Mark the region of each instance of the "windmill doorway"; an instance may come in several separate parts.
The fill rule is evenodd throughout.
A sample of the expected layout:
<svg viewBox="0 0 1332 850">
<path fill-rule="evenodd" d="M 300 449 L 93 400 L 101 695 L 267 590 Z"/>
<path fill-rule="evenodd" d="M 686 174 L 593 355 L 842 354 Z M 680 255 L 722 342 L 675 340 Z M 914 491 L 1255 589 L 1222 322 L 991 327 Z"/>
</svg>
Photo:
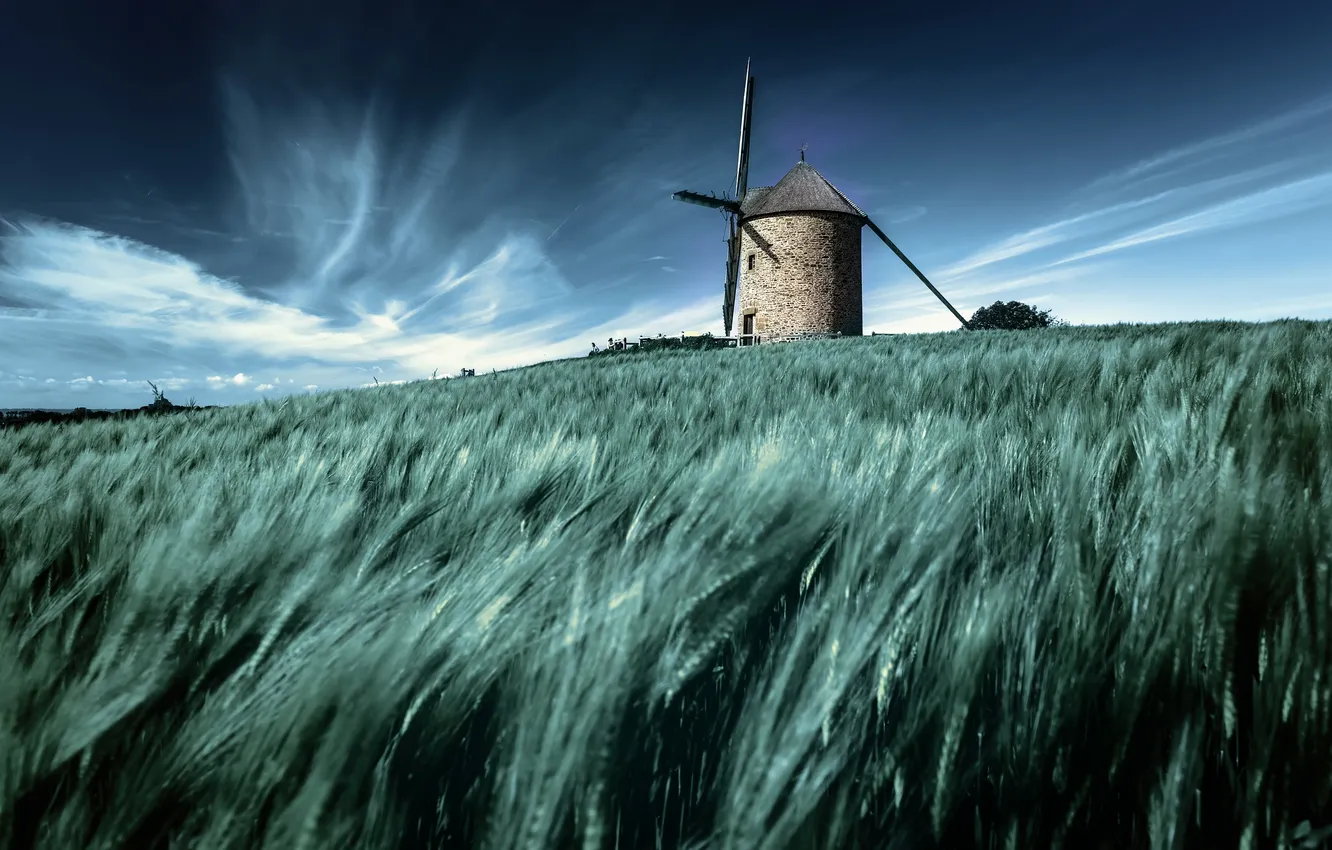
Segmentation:
<svg viewBox="0 0 1332 850">
<path fill-rule="evenodd" d="M 743 316 L 741 345 L 750 345 L 758 343 L 755 334 L 755 313 L 748 313 Z"/>
</svg>

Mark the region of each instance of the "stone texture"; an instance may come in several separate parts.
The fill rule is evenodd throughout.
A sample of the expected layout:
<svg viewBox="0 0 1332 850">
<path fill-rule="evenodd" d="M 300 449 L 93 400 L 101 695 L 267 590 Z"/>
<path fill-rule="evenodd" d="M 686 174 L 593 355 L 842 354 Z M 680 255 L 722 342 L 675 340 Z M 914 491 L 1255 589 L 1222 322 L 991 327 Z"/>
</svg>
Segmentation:
<svg viewBox="0 0 1332 850">
<path fill-rule="evenodd" d="M 863 312 L 861 282 L 861 243 L 862 219 L 852 215 L 829 212 L 805 212 L 749 218 L 743 222 L 736 316 L 736 333 L 743 333 L 745 314 L 754 313 L 756 332 L 762 336 L 839 332 L 845 336 L 860 336 L 863 332 Z M 749 268 L 751 255 L 755 267 Z"/>
</svg>

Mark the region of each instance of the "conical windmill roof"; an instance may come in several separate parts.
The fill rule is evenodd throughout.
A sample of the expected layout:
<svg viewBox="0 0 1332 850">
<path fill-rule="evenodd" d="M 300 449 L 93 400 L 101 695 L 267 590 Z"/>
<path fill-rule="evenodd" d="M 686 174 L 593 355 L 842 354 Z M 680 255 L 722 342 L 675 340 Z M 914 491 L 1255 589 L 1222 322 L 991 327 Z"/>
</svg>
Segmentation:
<svg viewBox="0 0 1332 850">
<path fill-rule="evenodd" d="M 746 218 L 771 214 L 801 212 L 831 212 L 844 213 L 863 217 L 863 213 L 814 168 L 802 160 L 795 165 L 778 183 L 770 187 L 749 188 L 741 205 L 741 215 Z"/>
</svg>

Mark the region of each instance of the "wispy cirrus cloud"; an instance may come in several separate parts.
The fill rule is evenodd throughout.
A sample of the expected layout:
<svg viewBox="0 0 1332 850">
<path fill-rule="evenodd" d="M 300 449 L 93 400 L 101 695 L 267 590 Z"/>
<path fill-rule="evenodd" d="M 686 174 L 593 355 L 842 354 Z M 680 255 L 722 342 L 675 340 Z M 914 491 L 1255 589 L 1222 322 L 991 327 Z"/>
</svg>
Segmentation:
<svg viewBox="0 0 1332 850">
<path fill-rule="evenodd" d="M 1322 206 L 1332 205 L 1332 171 L 1328 171 L 1237 197 L 1126 235 L 1097 246 L 1057 260 L 1054 265 L 1064 264 L 1159 241 L 1210 231 L 1258 223 L 1267 220 L 1293 215 Z"/>
<path fill-rule="evenodd" d="M 1307 213 L 1332 204 L 1332 152 L 1317 146 L 1294 150 L 1265 147 L 1286 132 L 1315 126 L 1319 120 L 1332 119 L 1332 95 L 1261 121 L 1169 150 L 1104 176 L 1085 188 L 1080 209 L 1057 220 L 1013 233 L 930 274 L 964 316 L 988 301 L 989 297 L 1006 291 L 1030 300 L 1036 288 L 1056 287 L 1053 292 L 1087 283 L 1105 271 L 1105 266 L 1087 261 L 1144 245 Z M 928 291 L 911 281 L 867 295 L 866 327 L 893 332 L 948 329 L 957 323 Z M 1185 173 L 1202 164 L 1213 162 L 1222 155 L 1235 157 L 1235 167 L 1190 180 Z M 1147 183 L 1147 179 L 1174 178 L 1174 182 L 1124 197 L 1122 192 Z M 1120 198 L 1093 204 L 1098 189 L 1102 198 L 1111 187 L 1121 190 Z M 1305 298 L 1296 300 L 1305 307 L 1314 303 Z"/>
<path fill-rule="evenodd" d="M 467 363 L 473 368 L 498 369 L 586 353 L 590 340 L 648 332 L 676 333 L 716 321 L 714 299 L 673 309 L 647 302 L 610 318 L 564 304 L 542 317 L 508 325 L 499 346 L 492 325 L 504 300 L 526 293 L 555 275 L 531 240 L 509 238 L 488 257 L 469 270 L 451 269 L 416 304 L 392 301 L 379 310 L 362 309 L 355 322 L 337 321 L 306 309 L 248 294 L 235 284 L 211 275 L 187 259 L 122 238 L 61 223 L 31 222 L 20 225 L 0 243 L 0 287 L 22 287 L 39 305 L 26 316 L 0 311 L 0 325 L 36 344 L 53 318 L 80 326 L 79 340 L 100 339 L 111 347 L 133 338 L 145 369 L 162 351 L 191 352 L 196 360 L 213 364 L 258 363 L 281 366 L 297 376 L 282 382 L 304 386 L 303 376 L 318 375 L 320 386 L 361 385 L 363 372 L 373 364 L 383 364 L 403 376 L 422 377 L 448 363 Z M 211 374 L 201 369 L 193 382 L 213 390 L 274 390 L 277 381 L 256 381 L 245 372 Z M 424 324 L 417 319 L 445 296 L 451 298 L 452 308 Z M 82 382 L 102 384 L 89 376 Z M 47 338 L 47 348 L 60 345 Z"/>
<path fill-rule="evenodd" d="M 1299 160 L 1268 164 L 1182 186 L 1156 192 L 1149 195 L 1103 206 L 1009 236 L 940 270 L 939 277 L 945 281 L 963 278 L 981 269 L 1081 239 L 1087 239 L 1142 220 L 1212 197 L 1225 190 L 1262 181 L 1298 167 Z"/>
<path fill-rule="evenodd" d="M 1306 213 L 1332 203 L 1332 152 L 1314 144 L 1299 150 L 1267 148 L 1292 131 L 1332 117 L 1332 96 L 1326 96 L 1262 121 L 1165 151 L 1100 178 L 1084 189 L 1083 209 L 1061 219 L 1014 233 L 939 270 L 933 276 L 960 308 L 978 295 L 1025 288 L 1038 283 L 1073 283 L 1087 276 L 1062 273 L 1085 264 L 1087 260 L 1149 244 Z M 1148 180 L 1174 178 L 1174 184 L 1095 205 L 1089 203 L 1098 190 L 1129 190 Z M 933 319 L 945 323 L 946 312 L 932 303 L 928 293 L 915 293 L 896 303 L 896 309 L 920 309 L 938 315 Z M 1185 173 L 1222 155 L 1235 158 L 1235 168 L 1189 180 Z"/>
<path fill-rule="evenodd" d="M 512 158 L 487 161 L 484 181 L 457 162 L 470 137 L 467 110 L 459 109 L 416 136 L 398 126 L 388 134 L 385 110 L 307 96 L 286 99 L 230 76 L 222 83 L 233 185 L 229 231 L 217 233 L 225 246 L 207 262 L 115 233 L 103 216 L 100 228 L 29 216 L 10 217 L 0 227 L 0 337 L 12 351 L 33 369 L 70 366 L 84 376 L 82 395 L 100 393 L 108 405 L 143 391 L 142 381 L 108 377 L 88 365 L 105 363 L 168 388 L 194 387 L 217 400 L 257 393 L 367 384 L 374 369 L 380 384 L 466 368 L 499 369 L 587 353 L 591 341 L 643 333 L 675 333 L 720 325 L 717 299 L 646 298 L 631 304 L 588 296 L 623 286 L 636 258 L 653 253 L 636 248 L 618 278 L 612 273 L 573 286 L 552 256 L 551 237 L 579 224 L 590 208 L 578 204 L 547 223 L 515 214 L 503 187 L 525 188 Z M 15 377 L 26 393 L 59 408 L 75 388 L 62 378 L 47 386 L 39 374 Z M 615 225 L 598 236 L 613 241 L 642 222 L 603 205 L 592 212 Z"/>
<path fill-rule="evenodd" d="M 894 225 L 907 223 L 924 217 L 928 212 L 928 208 L 922 204 L 890 206 L 876 209 L 869 213 L 873 219 L 880 222 Z M 857 197 L 872 196 L 876 193 L 870 187 L 859 187 L 860 191 L 854 193 Z"/>
<path fill-rule="evenodd" d="M 1315 99 L 1279 114 L 1263 119 L 1242 127 L 1168 150 L 1097 178 L 1086 188 L 1093 190 L 1128 184 L 1153 176 L 1166 176 L 1197 164 L 1215 159 L 1217 155 L 1244 148 L 1253 143 L 1328 117 L 1332 115 L 1332 94 Z"/>
</svg>

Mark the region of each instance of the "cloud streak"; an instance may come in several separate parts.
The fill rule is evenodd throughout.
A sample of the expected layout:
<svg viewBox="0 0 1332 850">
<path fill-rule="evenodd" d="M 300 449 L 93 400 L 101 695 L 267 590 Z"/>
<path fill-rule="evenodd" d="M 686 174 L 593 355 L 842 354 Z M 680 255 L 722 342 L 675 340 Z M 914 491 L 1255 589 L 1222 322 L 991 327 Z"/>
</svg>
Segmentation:
<svg viewBox="0 0 1332 850">
<path fill-rule="evenodd" d="M 1222 153 L 1247 154 L 1248 167 L 1101 205 L 1007 236 L 936 271 L 932 276 L 965 315 L 980 305 L 979 299 L 1004 291 L 1017 292 L 1047 285 L 1062 286 L 1086 280 L 1099 267 L 1086 261 L 1140 246 L 1297 215 L 1332 204 L 1332 161 L 1324 151 L 1280 155 L 1252 164 L 1266 151 L 1251 149 L 1264 140 L 1332 114 L 1331 95 L 1267 120 L 1163 152 L 1095 181 L 1088 190 L 1181 173 Z M 954 322 L 926 290 L 904 285 L 881 291 L 866 301 L 866 327 L 897 332 L 946 329 Z M 904 310 L 916 315 L 896 319 Z M 1322 169 L 1309 174 L 1310 166 Z"/>
<path fill-rule="evenodd" d="M 1085 212 L 1048 224 L 1039 226 L 1005 238 L 940 270 L 939 276 L 942 281 L 961 279 L 979 270 L 1076 240 L 1094 236 L 1170 209 L 1172 204 L 1190 203 L 1225 190 L 1257 182 L 1291 170 L 1299 165 L 1298 160 L 1269 164 L 1183 186 L 1160 191 L 1146 196 L 1112 204 Z"/>
<path fill-rule="evenodd" d="M 1332 114 L 1332 93 L 1272 117 L 1264 119 L 1243 127 L 1171 149 L 1101 177 L 1089 185 L 1087 189 L 1096 189 L 1132 182 L 1152 175 L 1163 176 L 1202 161 L 1211 159 L 1211 155 L 1237 148 L 1284 132 Z M 1173 165 L 1178 167 L 1165 172 L 1166 167 Z"/>
<path fill-rule="evenodd" d="M 1054 265 L 1070 263 L 1163 240 L 1177 238 L 1214 230 L 1225 229 L 1293 215 L 1332 203 L 1332 170 L 1249 194 L 1207 207 L 1196 212 L 1169 220 L 1058 260 Z"/>
<path fill-rule="evenodd" d="M 1270 156 L 1271 161 L 1106 204 L 1005 237 L 938 271 L 941 283 L 963 280 L 986 268 L 1050 251 L 1081 241 L 1100 241 L 1095 245 L 1054 261 L 1063 264 L 1156 241 L 1302 212 L 1320 205 L 1318 195 L 1325 190 L 1325 173 L 1270 186 L 1262 185 L 1307 167 L 1328 165 L 1328 153 L 1320 148 L 1306 154 Z M 1178 174 L 1226 155 L 1255 157 L 1255 146 L 1332 115 L 1332 94 L 1309 101 L 1278 115 L 1159 153 L 1096 179 L 1082 193 L 1089 197 L 1098 191 Z M 1131 227 L 1128 234 L 1111 239 L 1109 233 Z M 1237 197 L 1223 197 L 1237 189 L 1247 190 Z"/>
</svg>

